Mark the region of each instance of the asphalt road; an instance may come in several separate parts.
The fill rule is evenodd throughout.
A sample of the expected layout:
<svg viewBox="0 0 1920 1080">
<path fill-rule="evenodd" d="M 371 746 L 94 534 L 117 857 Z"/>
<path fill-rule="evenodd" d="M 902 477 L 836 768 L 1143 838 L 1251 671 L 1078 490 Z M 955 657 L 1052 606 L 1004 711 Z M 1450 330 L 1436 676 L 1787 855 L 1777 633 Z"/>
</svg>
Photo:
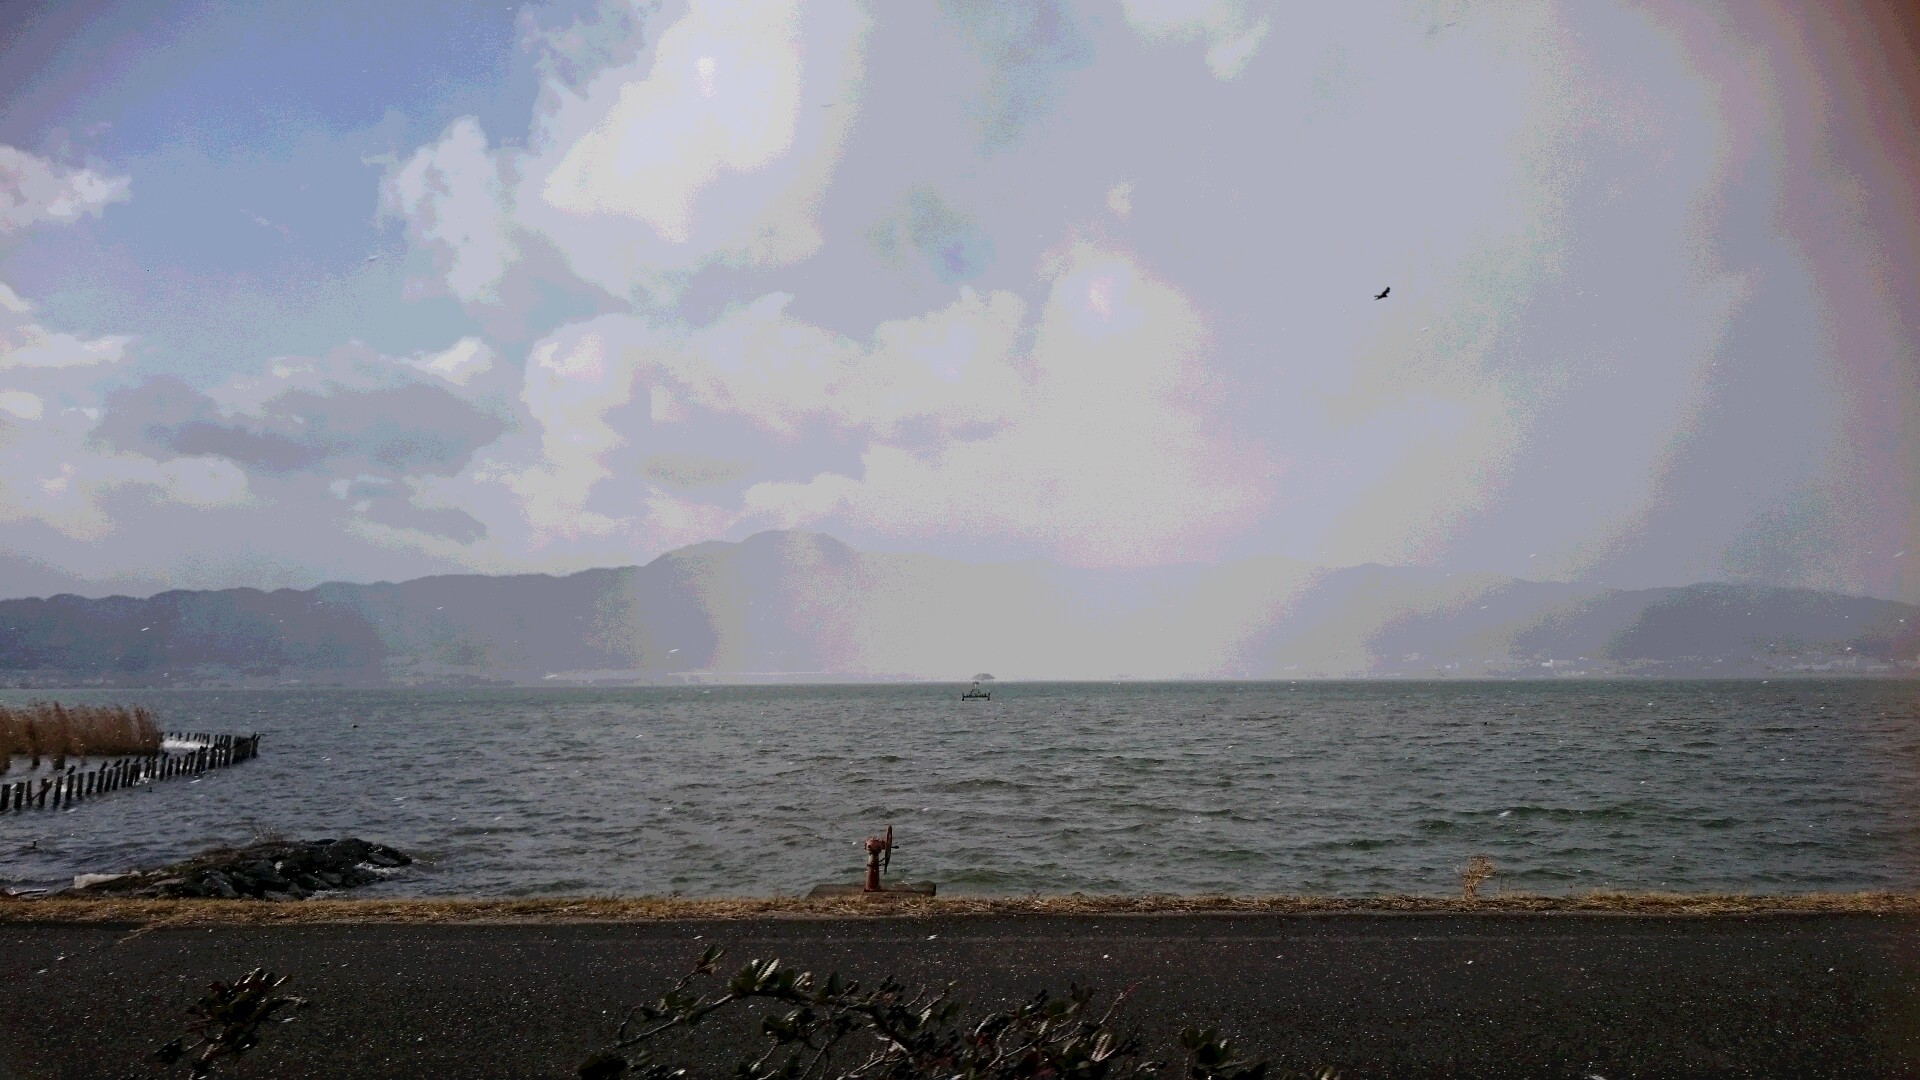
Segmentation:
<svg viewBox="0 0 1920 1080">
<path fill-rule="evenodd" d="M 151 1050 L 182 1030 L 185 1009 L 207 982 L 262 965 L 294 976 L 288 988 L 313 1002 L 293 1023 L 273 1028 L 233 1077 L 561 1077 L 608 1036 L 625 1005 L 658 996 L 710 942 L 730 949 L 723 971 L 760 956 L 872 982 L 889 973 L 913 985 L 960 980 L 964 1000 L 993 1006 L 1076 981 L 1110 990 L 1141 983 L 1124 1013 L 1170 1054 L 1179 1026 L 1215 1022 L 1249 1052 L 1300 1072 L 1331 1065 L 1343 1076 L 1920 1076 L 1920 917 L 1861 915 L 1667 917 L 1559 915 L 1329 915 L 996 916 L 582 924 L 245 926 L 144 931 L 88 925 L 0 924 L 0 1078 L 161 1076 Z M 736 1016 L 675 1049 L 694 1076 L 726 1076 L 757 1035 Z"/>
</svg>

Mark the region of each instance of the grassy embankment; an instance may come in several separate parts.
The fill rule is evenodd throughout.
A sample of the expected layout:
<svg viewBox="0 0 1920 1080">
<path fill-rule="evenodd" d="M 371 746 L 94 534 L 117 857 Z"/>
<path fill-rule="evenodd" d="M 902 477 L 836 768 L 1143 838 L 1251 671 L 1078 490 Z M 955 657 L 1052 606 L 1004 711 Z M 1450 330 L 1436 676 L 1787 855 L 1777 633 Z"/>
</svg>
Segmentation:
<svg viewBox="0 0 1920 1080">
<path fill-rule="evenodd" d="M 0 922 L 126 923 L 150 926 L 236 924 L 613 922 L 691 919 L 734 920 L 778 918 L 939 917 L 979 915 L 1100 916 L 1194 914 L 1408 914 L 1546 915 L 1558 913 L 1683 916 L 1854 914 L 1920 915 L 1920 893 L 1828 893 L 1782 896 L 1593 892 L 1560 896 L 1502 894 L 1470 899 L 1432 896 L 1318 897 L 1143 896 L 961 897 L 841 897 L 817 899 L 794 897 L 716 899 L 587 897 L 527 899 L 321 899 L 301 901 L 84 899 L 64 897 L 0 899 Z"/>
</svg>

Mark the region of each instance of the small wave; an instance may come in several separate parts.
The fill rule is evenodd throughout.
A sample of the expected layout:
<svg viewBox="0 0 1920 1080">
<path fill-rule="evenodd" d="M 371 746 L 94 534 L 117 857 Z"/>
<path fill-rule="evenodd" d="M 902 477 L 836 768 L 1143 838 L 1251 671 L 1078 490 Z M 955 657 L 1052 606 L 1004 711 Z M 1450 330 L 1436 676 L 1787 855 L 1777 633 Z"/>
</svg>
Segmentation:
<svg viewBox="0 0 1920 1080">
<path fill-rule="evenodd" d="M 1377 838 L 1361 837 L 1348 839 L 1320 841 L 1307 846 L 1307 850 L 1324 851 L 1346 850 L 1363 851 L 1378 850 L 1389 845 L 1393 841 Z"/>
<path fill-rule="evenodd" d="M 1640 816 L 1644 808 L 1638 805 L 1625 803 L 1591 807 L 1569 807 L 1522 805 L 1502 809 L 1467 812 L 1472 816 L 1497 819 L 1507 818 L 1525 820 L 1541 819 L 1552 821 L 1619 820 L 1631 820 Z"/>
<path fill-rule="evenodd" d="M 964 779 L 947 781 L 936 786 L 935 790 L 947 793 L 961 793 L 988 790 L 1011 790 L 1022 789 L 1028 785 L 993 777 L 976 777 Z"/>
</svg>

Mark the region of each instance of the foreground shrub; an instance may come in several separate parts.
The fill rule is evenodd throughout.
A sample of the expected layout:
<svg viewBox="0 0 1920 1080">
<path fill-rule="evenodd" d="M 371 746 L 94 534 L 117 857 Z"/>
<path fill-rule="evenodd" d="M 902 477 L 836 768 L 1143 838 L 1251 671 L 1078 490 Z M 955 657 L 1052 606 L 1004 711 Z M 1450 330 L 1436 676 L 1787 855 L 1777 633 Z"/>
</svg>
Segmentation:
<svg viewBox="0 0 1920 1080">
<path fill-rule="evenodd" d="M 694 979 L 715 975 L 723 950 L 710 946 L 687 975 L 656 1002 L 629 1008 L 611 1043 L 577 1067 L 580 1080 L 680 1080 L 689 1071 L 658 1059 L 647 1044 L 670 1032 L 690 1030 L 730 1006 L 763 1000 L 777 1007 L 760 1018 L 760 1030 L 772 1043 L 763 1054 L 736 1067 L 735 1080 L 1126 1080 L 1266 1080 L 1269 1066 L 1241 1058 L 1215 1028 L 1184 1030 L 1178 1039 L 1187 1059 L 1181 1072 L 1166 1074 L 1165 1063 L 1146 1059 L 1138 1030 L 1118 1031 L 1112 1015 L 1134 988 L 1117 995 L 1096 1020 L 1089 1015 L 1095 992 L 1076 986 L 1062 999 L 1043 991 L 1027 1002 L 968 1022 L 960 1005 L 949 1000 L 952 984 L 938 994 L 911 993 L 891 978 L 869 991 L 831 974 L 821 983 L 808 973 L 783 969 L 777 959 L 750 962 L 717 994 L 696 994 L 688 990 Z M 186 1064 L 188 1080 L 211 1080 L 221 1060 L 237 1060 L 257 1045 L 264 1026 L 306 1005 L 306 1000 L 278 993 L 288 979 L 257 968 L 231 985 L 217 981 L 188 1011 L 193 1018 L 185 1034 L 161 1047 L 156 1056 L 166 1065 Z"/>
<path fill-rule="evenodd" d="M 208 1080 L 221 1058 L 238 1058 L 257 1044 L 262 1025 L 275 1020 L 275 1013 L 294 1010 L 305 1004 L 305 1000 L 276 993 L 288 979 L 256 968 L 231 985 L 216 981 L 188 1011 L 194 1018 L 186 1034 L 162 1046 L 157 1055 L 163 1063 L 170 1064 L 186 1061 L 189 1080 Z"/>
<path fill-rule="evenodd" d="M 1115 1030 L 1111 1015 L 1132 989 L 1117 996 L 1096 1020 L 1089 1015 L 1094 991 L 1076 987 L 1063 999 L 1043 991 L 1029 1002 L 970 1021 L 949 997 L 953 986 L 937 994 L 910 992 L 890 978 L 870 991 L 832 975 L 819 982 L 809 973 L 782 969 L 777 959 L 749 962 L 716 994 L 694 994 L 688 989 L 695 978 L 714 975 L 722 950 L 709 947 L 690 972 L 657 1002 L 630 1008 L 609 1046 L 585 1060 L 577 1071 L 582 1080 L 675 1080 L 688 1072 L 659 1059 L 646 1044 L 671 1031 L 692 1028 L 726 1007 L 758 999 L 776 1006 L 759 1024 L 771 1043 L 761 1057 L 740 1063 L 735 1075 L 740 1080 L 874 1079 L 881 1080 L 1080 1078 L 1087 1080 L 1142 1080 L 1162 1077 L 1164 1063 L 1145 1059 L 1139 1032 Z M 1179 1037 L 1188 1059 L 1180 1075 L 1193 1080 L 1262 1080 L 1269 1066 L 1240 1059 L 1215 1029 L 1188 1029 Z"/>
</svg>

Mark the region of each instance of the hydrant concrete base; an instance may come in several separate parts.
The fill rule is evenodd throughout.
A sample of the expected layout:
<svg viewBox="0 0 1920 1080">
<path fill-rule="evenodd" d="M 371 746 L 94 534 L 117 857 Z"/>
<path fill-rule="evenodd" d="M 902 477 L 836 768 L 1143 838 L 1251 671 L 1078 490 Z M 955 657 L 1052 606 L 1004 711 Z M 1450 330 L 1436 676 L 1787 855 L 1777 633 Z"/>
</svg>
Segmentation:
<svg viewBox="0 0 1920 1080">
<path fill-rule="evenodd" d="M 807 895 L 811 898 L 834 897 L 869 897 L 879 899 L 897 896 L 935 896 L 936 883 L 903 883 L 889 884 L 877 891 L 869 891 L 859 884 L 823 884 L 815 886 Z"/>
</svg>

